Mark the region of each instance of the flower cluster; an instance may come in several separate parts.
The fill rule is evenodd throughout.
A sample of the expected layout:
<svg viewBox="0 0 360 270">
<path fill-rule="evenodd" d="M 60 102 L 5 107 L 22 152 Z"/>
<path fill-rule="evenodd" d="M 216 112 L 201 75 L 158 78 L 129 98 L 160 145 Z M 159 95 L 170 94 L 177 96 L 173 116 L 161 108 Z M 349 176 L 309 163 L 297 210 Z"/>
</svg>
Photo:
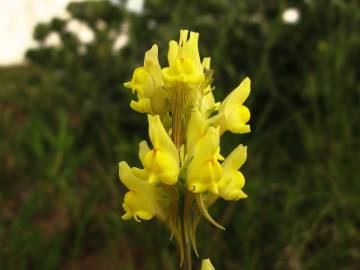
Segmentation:
<svg viewBox="0 0 360 270">
<path fill-rule="evenodd" d="M 125 161 L 119 163 L 120 179 L 129 190 L 125 195 L 123 206 L 125 213 L 122 219 L 149 220 L 156 217 L 169 226 L 180 247 L 180 253 L 183 257 L 190 242 L 197 255 L 195 232 L 201 215 L 219 228 L 224 228 L 208 214 L 208 207 L 219 198 L 227 200 L 239 200 L 247 197 L 243 190 L 245 182 L 244 176 L 239 170 L 246 160 L 247 148 L 240 144 L 225 159 L 220 153 L 220 137 L 227 131 L 239 134 L 250 132 L 250 126 L 247 124 L 250 118 L 250 112 L 243 104 L 250 92 L 250 79 L 246 78 L 221 102 L 216 102 L 212 92 L 212 71 L 210 67 L 210 58 L 206 57 L 201 61 L 198 48 L 198 33 L 181 30 L 179 42 L 170 40 L 168 54 L 168 66 L 161 68 L 158 59 L 158 48 L 155 44 L 145 54 L 144 65 L 135 69 L 132 79 L 123 85 L 132 90 L 136 97 L 130 104 L 131 108 L 141 113 L 147 113 L 151 146 L 145 140 L 139 143 L 139 157 L 143 168 L 130 167 Z"/>
</svg>

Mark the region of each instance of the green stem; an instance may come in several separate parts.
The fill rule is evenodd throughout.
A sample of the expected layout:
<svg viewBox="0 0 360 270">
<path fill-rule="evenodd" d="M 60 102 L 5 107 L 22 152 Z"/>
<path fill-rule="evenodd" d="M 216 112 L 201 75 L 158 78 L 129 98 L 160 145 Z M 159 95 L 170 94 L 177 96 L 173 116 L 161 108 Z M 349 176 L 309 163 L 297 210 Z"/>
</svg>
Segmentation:
<svg viewBox="0 0 360 270">
<path fill-rule="evenodd" d="M 192 194 L 187 194 L 185 200 L 182 219 L 182 226 L 181 224 L 182 230 L 182 236 L 184 252 L 184 259 L 183 270 L 191 270 L 192 268 L 192 264 L 191 243 L 190 236 L 191 214 L 191 210 L 193 198 Z"/>
<path fill-rule="evenodd" d="M 186 230 L 186 226 L 183 221 L 182 230 L 182 235 L 184 247 L 184 257 L 183 270 L 191 270 L 192 268 L 192 264 L 191 249 L 188 233 Z"/>
</svg>

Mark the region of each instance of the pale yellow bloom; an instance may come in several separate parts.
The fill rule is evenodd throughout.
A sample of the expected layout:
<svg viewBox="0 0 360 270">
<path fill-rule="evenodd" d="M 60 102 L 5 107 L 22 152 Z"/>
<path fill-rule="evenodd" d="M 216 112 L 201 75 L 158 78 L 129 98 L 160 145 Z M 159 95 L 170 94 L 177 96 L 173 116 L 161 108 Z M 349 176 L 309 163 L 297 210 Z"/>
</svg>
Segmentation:
<svg viewBox="0 0 360 270">
<path fill-rule="evenodd" d="M 249 95 L 250 91 L 250 83 L 251 83 L 249 78 L 245 78 L 238 87 L 233 90 L 225 99 L 220 106 L 218 115 L 214 116 L 212 119 L 215 125 L 219 125 L 221 134 L 228 130 L 234 133 L 246 133 L 250 132 L 250 127 L 247 123 L 250 119 L 250 111 L 243 104 Z"/>
<path fill-rule="evenodd" d="M 218 182 L 222 175 L 222 167 L 218 161 L 218 160 L 222 158 L 220 154 L 219 139 L 219 130 L 213 127 L 209 127 L 204 135 L 200 137 L 195 146 L 194 154 L 188 167 L 187 180 L 187 185 L 188 189 L 194 193 L 198 193 L 206 191 L 210 191 L 214 193 L 214 194 L 218 194 Z"/>
<path fill-rule="evenodd" d="M 210 260 L 211 259 L 206 259 L 202 260 L 202 263 L 201 270 L 215 270 L 215 269 Z"/>
<path fill-rule="evenodd" d="M 126 213 L 121 217 L 126 220 L 133 218 L 139 222 L 143 219 L 144 220 L 148 220 L 152 218 L 157 215 L 161 218 L 163 218 L 165 214 L 163 208 L 168 204 L 166 195 L 163 190 L 159 188 L 154 186 L 144 179 L 139 178 L 136 174 L 134 169 L 130 168 L 127 163 L 123 161 L 119 163 L 119 176 L 121 181 L 129 190 L 125 195 L 124 200 L 123 207 Z"/>
<path fill-rule="evenodd" d="M 179 158 L 179 154 L 174 144 L 162 124 L 159 115 L 152 116 L 148 114 L 149 128 L 149 135 L 153 148 L 154 149 L 150 149 L 145 140 L 140 143 L 139 157 L 145 169 L 149 176 L 148 181 L 152 183 L 156 183 L 160 181 L 166 184 L 171 185 L 176 183 L 178 178 L 180 161 Z"/>
<path fill-rule="evenodd" d="M 176 83 L 183 83 L 192 86 L 200 84 L 204 79 L 203 68 L 202 66 L 198 49 L 198 42 L 199 34 L 195 32 L 190 32 L 190 36 L 188 40 L 188 30 L 181 30 L 179 42 L 174 41 L 170 41 L 169 46 L 168 57 L 169 67 L 164 68 L 163 71 L 164 80 L 167 85 L 173 85 Z"/>
<path fill-rule="evenodd" d="M 204 135 L 207 125 L 206 120 L 203 114 L 196 110 L 191 113 L 191 115 L 189 123 L 187 128 L 186 139 L 186 146 L 187 156 L 190 157 L 192 156 L 195 149 L 195 146 L 200 137 Z"/>
<path fill-rule="evenodd" d="M 158 50 L 157 45 L 153 45 L 151 49 L 145 53 L 144 66 L 136 68 L 131 81 L 124 84 L 124 86 L 130 88 L 137 93 L 138 101 L 132 100 L 130 104 L 131 108 L 139 112 L 144 113 L 156 114 L 164 112 L 166 108 L 166 94 L 163 89 L 163 84 L 162 79 L 161 68 L 158 61 Z"/>
<path fill-rule="evenodd" d="M 242 173 L 237 170 L 243 165 L 246 160 L 247 154 L 247 148 L 242 145 L 237 146 L 232 152 L 225 160 L 222 164 L 223 172 L 222 178 L 220 180 L 218 185 L 219 189 L 219 195 L 227 200 L 236 200 L 244 198 L 247 198 L 247 196 L 242 190 L 245 183 L 245 179 Z"/>
</svg>

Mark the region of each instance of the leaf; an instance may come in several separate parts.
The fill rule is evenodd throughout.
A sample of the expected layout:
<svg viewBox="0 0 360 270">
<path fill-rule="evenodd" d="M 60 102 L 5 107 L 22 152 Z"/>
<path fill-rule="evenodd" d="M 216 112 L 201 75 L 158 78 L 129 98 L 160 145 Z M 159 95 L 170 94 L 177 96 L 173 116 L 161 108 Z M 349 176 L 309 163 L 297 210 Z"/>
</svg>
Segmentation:
<svg viewBox="0 0 360 270">
<path fill-rule="evenodd" d="M 225 227 L 224 227 L 218 223 L 211 217 L 206 208 L 203 200 L 202 193 L 200 193 L 196 195 L 196 202 L 200 211 L 202 214 L 211 224 L 220 229 L 225 230 Z"/>
</svg>

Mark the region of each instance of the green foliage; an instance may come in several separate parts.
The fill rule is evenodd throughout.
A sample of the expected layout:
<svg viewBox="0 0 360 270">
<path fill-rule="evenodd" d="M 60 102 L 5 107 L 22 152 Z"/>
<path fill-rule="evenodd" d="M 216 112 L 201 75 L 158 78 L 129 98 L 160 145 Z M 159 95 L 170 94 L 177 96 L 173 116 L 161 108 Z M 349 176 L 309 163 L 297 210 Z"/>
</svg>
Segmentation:
<svg viewBox="0 0 360 270">
<path fill-rule="evenodd" d="M 73 18 L 80 20 L 93 27 L 94 27 L 97 21 L 101 20 L 113 27 L 117 28 L 123 20 L 124 15 L 124 11 L 108 2 L 104 1 L 98 1 L 96 2 L 89 2 L 84 5 L 83 4 L 74 2 L 69 4 L 67 10 L 69 11 Z"/>
<path fill-rule="evenodd" d="M 234 145 L 244 142 L 249 145 L 249 157 L 245 167 L 247 200 L 215 206 L 211 211 L 218 221 L 228 229 L 224 233 L 203 222 L 198 239 L 202 257 L 211 257 L 217 269 L 358 269 L 360 260 L 359 201 L 360 121 L 359 55 L 360 35 L 356 30 L 360 27 L 359 3 L 355 1 L 293 1 L 301 13 L 300 23 L 294 25 L 284 24 L 280 16 L 289 3 L 282 1 L 232 1 L 228 0 L 186 1 L 147 0 L 142 14 L 128 13 L 122 5 L 93 1 L 69 4 L 68 9 L 72 17 L 87 25 L 94 32 L 94 42 L 85 45 L 66 26 L 70 19 L 55 19 L 34 29 L 34 37 L 40 46 L 27 52 L 29 63 L 25 66 L 0 69 L 0 215 L 0 269 L 177 269 L 176 251 L 163 227 L 155 222 L 131 223 L 120 220 L 123 188 L 117 178 L 117 161 L 131 159 L 136 166 L 137 144 L 146 134 L 146 122 L 139 114 L 129 109 L 129 96 L 121 83 L 130 79 L 132 70 L 142 63 L 145 51 L 155 42 L 160 46 L 160 63 L 165 63 L 168 39 L 177 39 L 180 27 L 200 31 L 200 50 L 203 56 L 212 56 L 217 96 L 224 96 L 246 75 L 252 78 L 252 91 L 248 106 L 252 112 L 252 133 L 241 138 L 228 135 L 222 152 L 226 155 Z M 112 50 L 117 36 L 126 30 L 130 41 L 120 50 Z M 62 45 L 55 47 L 46 45 L 47 36 L 54 33 L 59 36 Z"/>
</svg>

